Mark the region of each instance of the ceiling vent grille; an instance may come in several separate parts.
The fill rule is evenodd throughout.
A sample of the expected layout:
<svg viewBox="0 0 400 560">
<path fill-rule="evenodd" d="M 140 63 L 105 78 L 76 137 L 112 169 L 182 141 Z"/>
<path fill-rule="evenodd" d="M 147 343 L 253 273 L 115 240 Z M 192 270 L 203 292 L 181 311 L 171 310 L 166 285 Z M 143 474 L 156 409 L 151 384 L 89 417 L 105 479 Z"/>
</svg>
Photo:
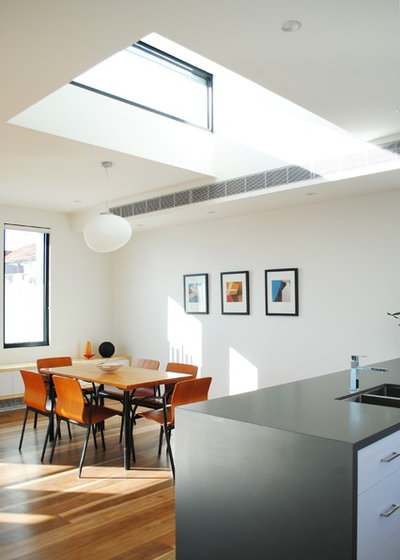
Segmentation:
<svg viewBox="0 0 400 560">
<path fill-rule="evenodd" d="M 317 179 L 320 175 L 315 174 L 304 168 L 297 166 L 287 166 L 221 182 L 206 185 L 137 202 L 114 207 L 110 209 L 112 213 L 126 218 L 173 208 L 180 207 L 254 191 L 267 189 L 299 182 Z M 376 150 L 366 156 L 369 164 L 383 163 L 393 157 L 393 153 L 400 154 L 400 140 L 379 145 L 382 150 Z M 319 168 L 325 172 L 333 172 L 338 170 L 340 162 L 328 158 L 325 162 L 319 162 Z M 365 155 L 356 154 L 346 158 L 345 164 L 349 168 L 365 163 Z"/>
<path fill-rule="evenodd" d="M 112 213 L 126 218 L 164 210 L 236 195 L 286 184 L 306 180 L 314 179 L 316 176 L 309 171 L 300 167 L 294 166 L 290 166 L 267 171 L 226 181 L 201 186 L 190 189 L 137 202 L 110 208 Z"/>
</svg>

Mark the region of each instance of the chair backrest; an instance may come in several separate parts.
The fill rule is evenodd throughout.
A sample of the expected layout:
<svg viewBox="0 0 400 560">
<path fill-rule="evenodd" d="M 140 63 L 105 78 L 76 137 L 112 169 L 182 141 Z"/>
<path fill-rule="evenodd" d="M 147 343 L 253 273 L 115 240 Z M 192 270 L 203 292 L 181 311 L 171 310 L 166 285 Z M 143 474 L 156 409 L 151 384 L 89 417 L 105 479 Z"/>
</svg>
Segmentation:
<svg viewBox="0 0 400 560">
<path fill-rule="evenodd" d="M 134 358 L 132 364 L 133 367 L 137 367 L 154 370 L 158 370 L 159 368 L 160 363 L 158 360 Z"/>
<path fill-rule="evenodd" d="M 175 420 L 175 407 L 182 405 L 208 400 L 208 393 L 212 378 L 210 377 L 205 377 L 203 378 L 196 378 L 183 381 L 176 383 L 172 394 L 171 403 L 171 423 L 174 424 Z"/>
<path fill-rule="evenodd" d="M 166 371 L 177 373 L 190 374 L 194 378 L 196 378 L 198 371 L 198 366 L 190 364 L 183 363 L 169 362 L 166 366 Z M 171 397 L 175 384 L 165 384 L 165 394 L 167 397 L 167 402 L 170 403 L 171 401 Z"/>
<path fill-rule="evenodd" d="M 169 362 L 166 366 L 166 371 L 178 373 L 184 373 L 192 375 L 193 378 L 196 378 L 198 371 L 198 366 L 190 364 L 183 363 Z"/>
<path fill-rule="evenodd" d="M 52 377 L 57 396 L 55 411 L 57 415 L 82 423 L 85 423 L 84 415 L 85 405 L 85 401 L 79 381 L 75 379 L 54 375 Z"/>
<path fill-rule="evenodd" d="M 47 387 L 43 375 L 34 371 L 21 370 L 20 372 L 24 383 L 25 389 L 23 398 L 25 405 L 47 413 L 49 411 L 46 407 L 47 397 Z"/>
<path fill-rule="evenodd" d="M 47 358 L 37 359 L 37 368 L 40 373 L 44 369 L 58 367 L 68 366 L 72 365 L 72 358 L 68 356 L 61 357 L 51 357 Z"/>
</svg>

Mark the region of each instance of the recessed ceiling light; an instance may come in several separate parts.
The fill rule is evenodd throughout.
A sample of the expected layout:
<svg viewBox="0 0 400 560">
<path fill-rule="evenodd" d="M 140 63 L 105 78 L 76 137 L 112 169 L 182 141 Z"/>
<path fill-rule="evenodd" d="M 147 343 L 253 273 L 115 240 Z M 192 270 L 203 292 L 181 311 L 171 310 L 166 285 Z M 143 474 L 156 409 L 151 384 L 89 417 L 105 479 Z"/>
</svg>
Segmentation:
<svg viewBox="0 0 400 560">
<path fill-rule="evenodd" d="M 285 32 L 294 32 L 300 30 L 302 26 L 300 21 L 296 20 L 286 20 L 281 26 L 281 30 Z"/>
</svg>

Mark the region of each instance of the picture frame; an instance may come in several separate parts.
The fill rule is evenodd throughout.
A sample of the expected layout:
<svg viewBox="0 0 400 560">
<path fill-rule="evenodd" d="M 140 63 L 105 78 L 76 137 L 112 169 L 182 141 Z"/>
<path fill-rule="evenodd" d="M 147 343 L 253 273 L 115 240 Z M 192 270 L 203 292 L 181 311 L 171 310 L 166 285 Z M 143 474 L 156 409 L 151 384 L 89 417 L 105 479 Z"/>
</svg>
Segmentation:
<svg viewBox="0 0 400 560">
<path fill-rule="evenodd" d="M 266 309 L 266 315 L 281 315 L 298 316 L 299 312 L 298 287 L 298 268 L 284 268 L 282 269 L 275 269 L 265 270 L 265 287 Z"/>
<path fill-rule="evenodd" d="M 188 274 L 183 276 L 184 290 L 184 309 L 186 313 L 199 314 L 209 314 L 208 299 L 208 273 L 198 273 L 196 274 Z"/>
<path fill-rule="evenodd" d="M 250 302 L 249 279 L 249 271 L 239 271 L 235 272 L 221 272 L 221 314 L 235 314 L 248 315 L 250 312 Z"/>
</svg>

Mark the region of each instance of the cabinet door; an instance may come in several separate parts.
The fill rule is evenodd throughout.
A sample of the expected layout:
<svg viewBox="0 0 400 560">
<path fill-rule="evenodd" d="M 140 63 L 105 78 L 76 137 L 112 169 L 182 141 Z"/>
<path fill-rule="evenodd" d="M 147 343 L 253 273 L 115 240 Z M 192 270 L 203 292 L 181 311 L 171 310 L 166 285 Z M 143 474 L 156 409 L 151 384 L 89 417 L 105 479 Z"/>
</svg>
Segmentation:
<svg viewBox="0 0 400 560">
<path fill-rule="evenodd" d="M 396 535 L 387 541 L 373 553 L 364 560 L 399 560 L 400 556 L 400 531 Z"/>
<path fill-rule="evenodd" d="M 11 372 L 5 372 L 0 374 L 0 396 L 5 396 L 12 395 L 13 393 L 13 373 Z"/>
<path fill-rule="evenodd" d="M 362 449 L 358 453 L 358 493 L 360 494 L 389 475 L 400 469 L 400 432 L 396 432 Z"/>
<path fill-rule="evenodd" d="M 358 496 L 358 560 L 362 560 L 366 559 L 377 549 L 396 534 L 400 532 L 400 471 L 397 471 Z M 397 555 L 396 560 L 400 559 L 400 550 Z"/>
<path fill-rule="evenodd" d="M 22 377 L 20 373 L 20 371 L 16 372 L 12 372 L 12 394 L 15 395 L 23 394 L 24 392 L 24 385 Z"/>
</svg>

